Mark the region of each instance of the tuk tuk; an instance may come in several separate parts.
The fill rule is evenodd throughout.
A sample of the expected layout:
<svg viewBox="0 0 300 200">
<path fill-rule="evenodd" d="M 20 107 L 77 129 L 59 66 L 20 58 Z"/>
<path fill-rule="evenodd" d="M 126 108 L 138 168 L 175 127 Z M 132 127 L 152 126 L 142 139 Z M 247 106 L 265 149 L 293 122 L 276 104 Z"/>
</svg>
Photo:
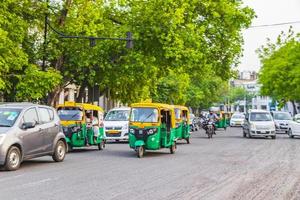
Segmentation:
<svg viewBox="0 0 300 200">
<path fill-rule="evenodd" d="M 175 114 L 174 107 L 166 104 L 154 103 L 136 103 L 131 105 L 131 110 L 129 126 L 129 146 L 136 151 L 137 157 L 142 158 L 146 150 L 158 150 L 162 148 L 169 148 L 171 154 L 175 153 L 176 147 L 176 131 Z"/>
<path fill-rule="evenodd" d="M 187 107 L 178 105 L 174 105 L 175 114 L 176 126 L 176 136 L 178 140 L 180 140 L 184 139 L 189 145 L 190 141 L 190 119 L 189 110 Z"/>
<path fill-rule="evenodd" d="M 224 128 L 225 131 L 227 127 L 228 126 L 226 122 L 227 121 L 226 118 L 226 114 L 225 116 L 224 112 L 220 111 L 222 112 L 218 112 L 217 114 L 219 118 L 219 119 L 216 123 L 216 128 Z"/>
<path fill-rule="evenodd" d="M 92 145 L 94 146 L 98 146 L 98 149 L 101 150 L 105 148 L 105 142 L 103 124 L 103 109 L 100 107 L 95 105 L 83 103 L 67 102 L 63 104 L 58 105 L 57 109 L 61 122 L 62 129 L 66 137 L 67 144 L 70 151 L 75 147 L 83 147 Z"/>
</svg>

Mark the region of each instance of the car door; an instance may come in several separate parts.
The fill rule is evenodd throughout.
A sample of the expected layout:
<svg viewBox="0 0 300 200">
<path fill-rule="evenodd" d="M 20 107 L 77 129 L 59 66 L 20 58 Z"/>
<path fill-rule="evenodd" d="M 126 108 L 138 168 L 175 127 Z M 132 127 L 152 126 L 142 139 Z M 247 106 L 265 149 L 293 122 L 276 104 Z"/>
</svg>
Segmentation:
<svg viewBox="0 0 300 200">
<path fill-rule="evenodd" d="M 53 147 L 53 142 L 56 135 L 59 131 L 59 124 L 56 124 L 54 120 L 54 111 L 51 109 L 47 107 L 38 107 L 39 114 L 41 127 L 42 131 L 43 143 L 43 151 L 48 152 L 52 151 Z"/>
<path fill-rule="evenodd" d="M 292 121 L 288 124 L 290 124 L 290 128 L 291 128 L 293 133 L 296 134 L 300 134 L 300 123 L 299 123 L 295 121 Z"/>
<path fill-rule="evenodd" d="M 22 130 L 19 135 L 22 141 L 24 152 L 25 157 L 37 155 L 36 154 L 42 153 L 43 147 L 43 138 L 41 132 L 42 130 L 40 126 L 37 111 L 35 107 L 32 107 L 25 111 L 23 116 L 22 117 L 22 123 L 35 123 L 35 125 L 33 128 L 23 129 Z"/>
<path fill-rule="evenodd" d="M 250 113 L 246 114 L 244 121 L 244 127 L 243 127 L 245 131 L 245 132 L 249 134 L 250 132 L 250 121 L 249 123 L 250 118 L 249 120 L 250 114 L 248 114 Z"/>
</svg>

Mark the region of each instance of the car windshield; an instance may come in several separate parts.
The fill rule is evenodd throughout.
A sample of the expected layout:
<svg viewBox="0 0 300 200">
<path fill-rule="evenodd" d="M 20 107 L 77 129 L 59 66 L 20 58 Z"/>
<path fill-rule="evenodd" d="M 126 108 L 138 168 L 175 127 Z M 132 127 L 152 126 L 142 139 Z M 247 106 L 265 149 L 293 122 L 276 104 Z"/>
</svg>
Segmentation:
<svg viewBox="0 0 300 200">
<path fill-rule="evenodd" d="M 105 118 L 105 121 L 128 121 L 129 119 L 129 115 L 130 111 L 128 110 L 111 110 L 113 111 L 109 111 Z"/>
<path fill-rule="evenodd" d="M 270 114 L 268 113 L 251 113 L 250 116 L 250 121 L 272 121 L 272 118 Z"/>
<path fill-rule="evenodd" d="M 288 113 L 275 113 L 274 115 L 274 119 L 277 120 L 292 120 L 292 118 L 290 114 Z"/>
<path fill-rule="evenodd" d="M 181 117 L 181 110 L 177 108 L 175 110 L 175 115 L 176 119 L 180 119 Z"/>
<path fill-rule="evenodd" d="M 240 114 L 235 114 L 234 116 L 233 114 L 231 118 L 234 119 L 243 119 L 246 117 L 244 115 Z"/>
<path fill-rule="evenodd" d="M 83 118 L 83 112 L 80 108 L 76 107 L 66 107 L 58 109 L 58 113 L 60 120 L 67 121 L 81 121 Z"/>
<path fill-rule="evenodd" d="M 21 109 L 5 108 L 0 108 L 0 127 L 12 127 L 17 119 L 21 111 Z"/>
<path fill-rule="evenodd" d="M 132 108 L 131 117 L 132 118 L 130 118 L 132 122 L 158 122 L 158 110 L 154 108 Z"/>
</svg>

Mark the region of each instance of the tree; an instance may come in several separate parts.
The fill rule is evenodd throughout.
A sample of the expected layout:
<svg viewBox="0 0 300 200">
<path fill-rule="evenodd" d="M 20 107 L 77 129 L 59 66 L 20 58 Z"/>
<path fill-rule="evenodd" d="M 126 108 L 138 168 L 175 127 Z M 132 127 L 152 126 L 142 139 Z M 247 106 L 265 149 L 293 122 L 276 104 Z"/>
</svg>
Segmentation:
<svg viewBox="0 0 300 200">
<path fill-rule="evenodd" d="M 284 34 L 281 34 L 278 39 L 276 44 L 268 43 L 267 46 L 264 46 L 258 51 L 262 62 L 262 67 L 260 73 L 259 80 L 262 85 L 261 91 L 262 95 L 271 96 L 275 100 L 277 100 L 280 104 L 282 106 L 289 101 L 293 102 L 294 107 L 294 111 L 296 114 L 295 101 L 300 101 L 300 42 L 299 37 L 292 37 L 290 33 L 286 38 Z"/>
</svg>

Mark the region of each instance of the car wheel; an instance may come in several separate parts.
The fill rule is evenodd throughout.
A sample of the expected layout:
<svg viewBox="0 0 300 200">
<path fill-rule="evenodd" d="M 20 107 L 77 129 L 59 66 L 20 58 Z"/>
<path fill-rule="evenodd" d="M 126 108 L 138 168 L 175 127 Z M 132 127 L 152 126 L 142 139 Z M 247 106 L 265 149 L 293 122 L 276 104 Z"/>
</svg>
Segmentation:
<svg viewBox="0 0 300 200">
<path fill-rule="evenodd" d="M 65 143 L 61 140 L 59 140 L 56 145 L 54 151 L 54 153 L 52 157 L 55 162 L 61 162 L 64 160 L 66 153 L 66 149 L 67 151 Z"/>
<path fill-rule="evenodd" d="M 290 138 L 294 138 L 294 136 L 291 129 L 289 129 L 288 134 Z"/>
<path fill-rule="evenodd" d="M 19 169 L 21 162 L 21 153 L 19 148 L 15 146 L 12 146 L 9 150 L 6 157 L 5 164 L 4 166 L 5 170 L 10 171 L 14 171 L 18 169 Z"/>
</svg>

